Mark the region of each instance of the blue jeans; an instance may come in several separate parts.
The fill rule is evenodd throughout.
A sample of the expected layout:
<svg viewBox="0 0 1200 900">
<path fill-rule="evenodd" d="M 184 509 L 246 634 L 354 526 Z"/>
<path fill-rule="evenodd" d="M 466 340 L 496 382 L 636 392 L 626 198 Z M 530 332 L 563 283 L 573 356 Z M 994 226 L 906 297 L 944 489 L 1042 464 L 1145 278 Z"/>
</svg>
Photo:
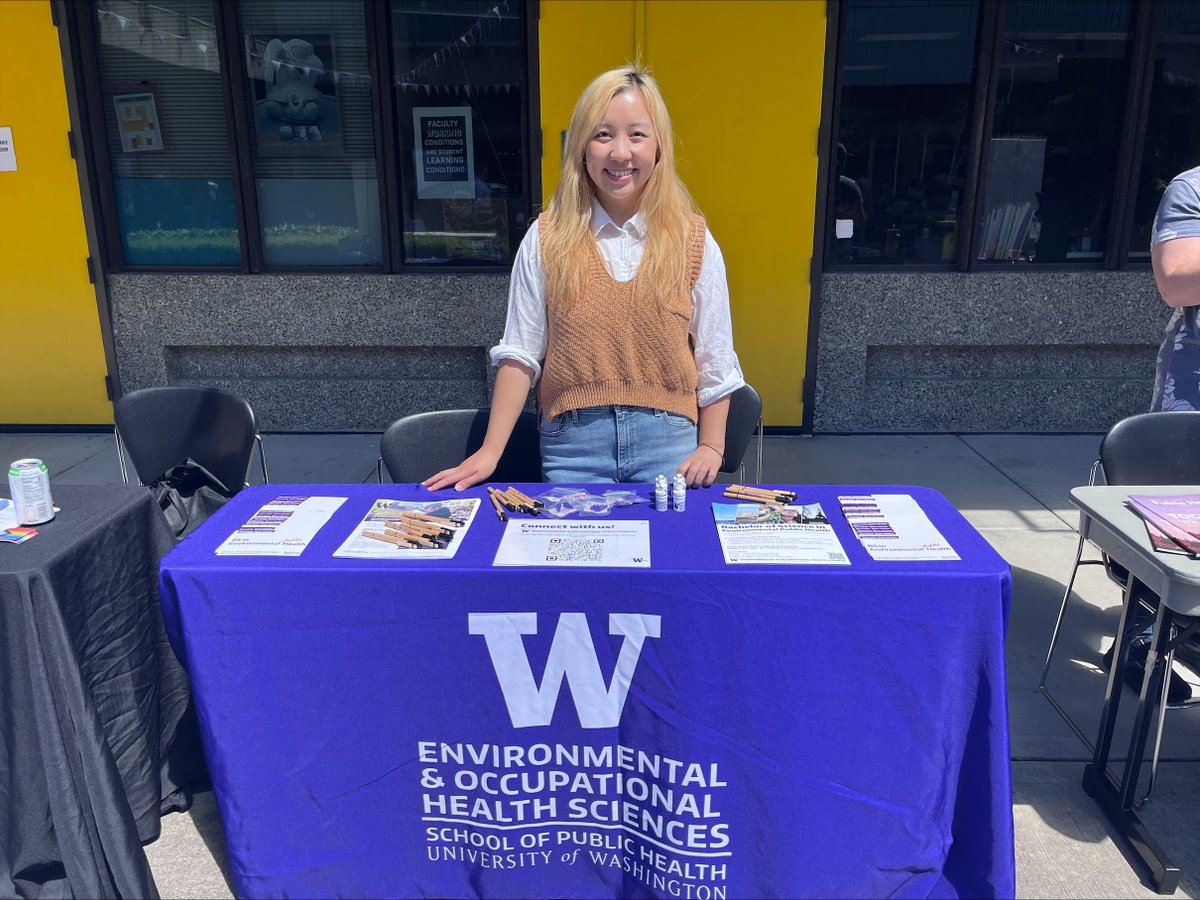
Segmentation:
<svg viewBox="0 0 1200 900">
<path fill-rule="evenodd" d="M 628 406 L 603 406 L 573 410 L 553 418 L 538 417 L 543 477 L 548 482 L 595 483 L 652 483 L 656 475 L 663 474 L 671 478 L 681 463 L 697 448 L 697 426 L 685 417 L 658 409 Z"/>
</svg>

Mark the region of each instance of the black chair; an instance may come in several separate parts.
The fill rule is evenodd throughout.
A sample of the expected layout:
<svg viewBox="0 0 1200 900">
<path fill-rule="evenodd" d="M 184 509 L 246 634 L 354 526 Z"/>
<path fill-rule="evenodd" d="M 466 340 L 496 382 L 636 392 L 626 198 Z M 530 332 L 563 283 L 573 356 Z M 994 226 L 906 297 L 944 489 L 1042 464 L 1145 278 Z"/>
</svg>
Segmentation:
<svg viewBox="0 0 1200 900">
<path fill-rule="evenodd" d="M 127 452 L 141 484 L 148 484 L 188 457 L 212 473 L 234 494 L 244 487 L 254 448 L 258 447 L 264 484 L 268 481 L 265 453 L 253 411 L 245 400 L 231 393 L 214 388 L 172 386 L 141 389 L 124 394 L 114 404 L 115 431 L 122 481 L 130 483 L 124 458 Z"/>
<path fill-rule="evenodd" d="M 1200 411 L 1146 413 L 1132 416 L 1115 423 L 1102 440 L 1098 457 L 1091 466 L 1088 485 L 1096 484 L 1097 474 L 1101 474 L 1108 485 L 1200 485 Z M 1080 535 L 1073 566 L 1060 606 L 1038 687 L 1068 724 L 1089 748 L 1095 748 L 1045 686 L 1077 572 L 1082 565 L 1103 565 L 1109 578 L 1124 590 L 1136 590 L 1140 605 L 1151 614 L 1156 610 L 1158 597 L 1139 582 L 1130 583 L 1130 572 L 1103 554 L 1100 559 L 1082 559 L 1084 538 Z M 1168 682 L 1176 643 L 1172 643 L 1166 657 L 1157 731 L 1148 790 L 1141 803 L 1148 799 L 1153 788 L 1162 735 L 1162 719 L 1165 709 L 1196 705 L 1199 700 L 1168 704 Z M 1145 626 L 1132 627 L 1122 640 L 1132 641 Z M 1178 636 L 1172 632 L 1172 642 Z"/>
<path fill-rule="evenodd" d="M 420 413 L 404 417 L 392 423 L 382 435 L 380 447 L 381 456 L 376 473 L 381 481 L 383 465 L 395 483 L 419 482 L 439 471 L 456 465 L 481 447 L 487 430 L 489 411 L 485 409 L 460 409 Z M 542 481 L 537 417 L 531 412 L 521 412 L 505 450 L 490 481 L 520 483 L 538 482 Z"/>
<path fill-rule="evenodd" d="M 763 464 L 763 425 L 761 397 L 751 385 L 745 384 L 731 394 L 726 429 L 724 460 L 720 468 L 720 472 L 731 473 L 738 472 L 740 480 L 745 481 L 745 455 L 752 437 L 757 433 L 757 467 L 755 483 L 761 483 Z"/>
</svg>

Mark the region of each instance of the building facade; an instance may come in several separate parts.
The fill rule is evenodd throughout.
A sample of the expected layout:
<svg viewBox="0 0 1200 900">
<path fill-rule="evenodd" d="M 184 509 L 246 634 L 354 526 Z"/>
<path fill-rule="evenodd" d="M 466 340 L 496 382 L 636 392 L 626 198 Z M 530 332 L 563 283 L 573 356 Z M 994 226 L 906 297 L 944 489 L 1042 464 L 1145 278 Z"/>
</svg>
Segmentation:
<svg viewBox="0 0 1200 900">
<path fill-rule="evenodd" d="M 35 204 L 47 164 L 76 177 L 54 197 L 59 242 L 9 221 L 19 254 L 0 259 L 6 309 L 46 303 L 36 273 L 49 268 L 74 282 L 55 291 L 76 300 L 55 327 L 74 317 L 80 347 L 36 406 L 0 393 L 0 423 L 99 424 L 110 420 L 102 377 L 113 393 L 162 384 L 218 385 L 247 397 L 268 431 L 376 431 L 408 412 L 488 403 L 491 372 L 485 352 L 503 332 L 509 265 L 529 222 L 556 185 L 563 135 L 578 91 L 598 72 L 636 58 L 650 64 L 670 103 L 681 171 L 722 247 L 729 272 L 737 348 L 772 429 L 826 432 L 1102 431 L 1122 416 L 1147 409 L 1157 343 L 1167 316 L 1148 269 L 1148 227 L 1165 181 L 1199 160 L 1200 9 L 1175 0 L 841 0 L 837 2 L 570 0 L 20 0 L 0 10 L 6 33 L 23 35 L 24 65 L 45 95 L 11 123 L 19 168 L 0 177 Z M 42 247 L 59 263 L 33 260 Z"/>
<path fill-rule="evenodd" d="M 1168 315 L 1149 273 L 1149 231 L 1161 191 L 1176 173 L 1200 163 L 1200 6 L 1163 0 L 1099 0 L 1069 4 L 1050 0 L 847 0 L 839 5 L 827 67 L 824 223 L 817 231 L 823 271 L 810 343 L 815 349 L 811 423 L 816 431 L 1103 431 L 1121 417 L 1149 409 L 1156 349 Z"/>
</svg>

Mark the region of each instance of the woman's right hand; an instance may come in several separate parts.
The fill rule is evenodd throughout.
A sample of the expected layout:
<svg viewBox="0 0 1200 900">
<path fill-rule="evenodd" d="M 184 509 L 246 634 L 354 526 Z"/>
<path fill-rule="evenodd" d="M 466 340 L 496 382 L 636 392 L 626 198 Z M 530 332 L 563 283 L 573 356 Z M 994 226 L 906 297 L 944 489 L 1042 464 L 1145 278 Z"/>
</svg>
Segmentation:
<svg viewBox="0 0 1200 900">
<path fill-rule="evenodd" d="M 452 485 L 455 491 L 461 491 L 486 480 L 494 473 L 501 455 L 484 447 L 455 467 L 442 470 L 421 483 L 424 487 L 435 491 Z"/>
</svg>

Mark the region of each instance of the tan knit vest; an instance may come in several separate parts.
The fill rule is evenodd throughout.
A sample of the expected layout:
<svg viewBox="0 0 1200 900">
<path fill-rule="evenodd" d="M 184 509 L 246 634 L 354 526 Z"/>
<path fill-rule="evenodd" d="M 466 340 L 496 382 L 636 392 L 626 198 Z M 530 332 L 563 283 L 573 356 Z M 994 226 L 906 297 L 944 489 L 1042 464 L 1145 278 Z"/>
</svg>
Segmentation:
<svg viewBox="0 0 1200 900">
<path fill-rule="evenodd" d="M 547 295 L 548 347 L 538 388 L 538 403 L 543 414 L 551 417 L 570 410 L 602 405 L 626 405 L 664 409 L 697 421 L 697 371 L 688 338 L 692 308 L 691 293 L 701 270 L 705 241 L 705 220 L 696 214 L 689 237 L 687 277 L 663 302 L 655 303 L 641 286 L 642 266 L 628 282 L 618 282 L 608 273 L 598 247 L 591 254 L 585 293 L 573 302 Z M 539 219 L 540 234 L 545 235 L 546 215 Z"/>
</svg>

